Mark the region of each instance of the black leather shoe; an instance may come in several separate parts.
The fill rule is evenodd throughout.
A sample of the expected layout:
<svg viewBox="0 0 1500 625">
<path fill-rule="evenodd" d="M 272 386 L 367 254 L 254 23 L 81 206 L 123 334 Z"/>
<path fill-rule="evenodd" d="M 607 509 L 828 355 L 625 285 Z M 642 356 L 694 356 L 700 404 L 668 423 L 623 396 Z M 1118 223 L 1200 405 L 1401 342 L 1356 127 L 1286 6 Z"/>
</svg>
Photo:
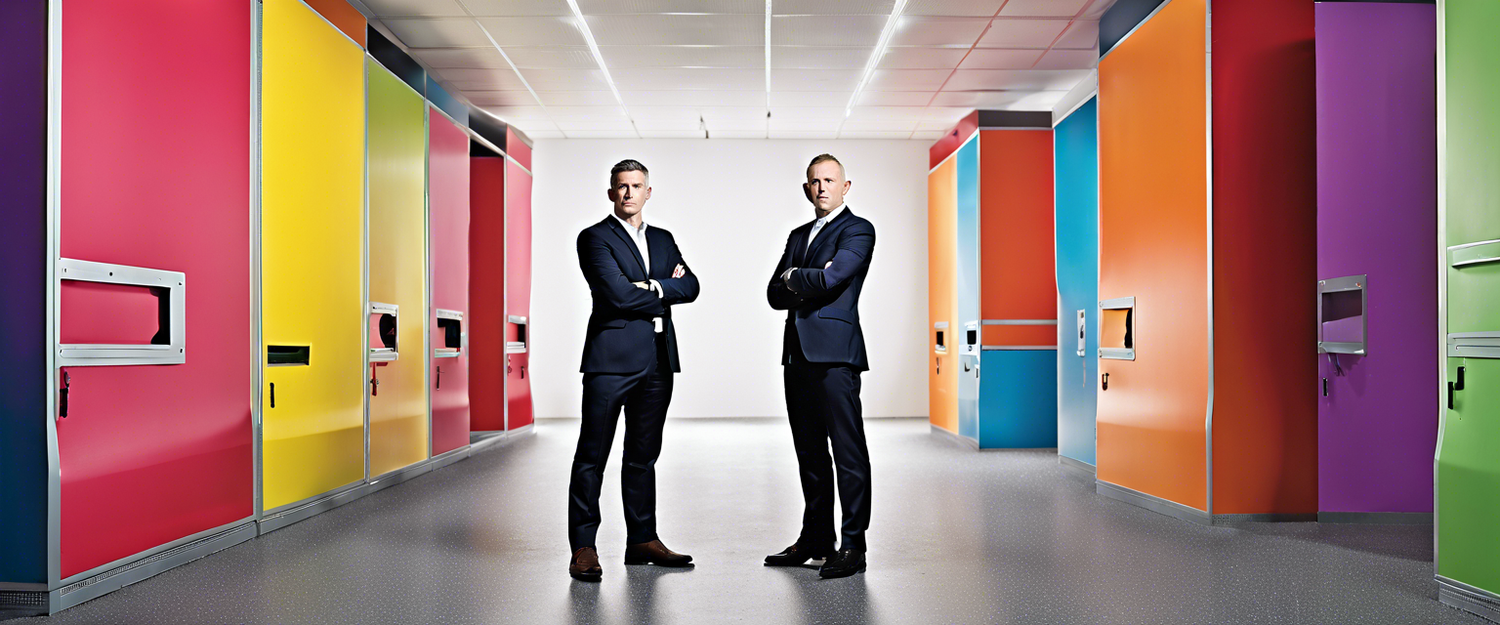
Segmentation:
<svg viewBox="0 0 1500 625">
<path fill-rule="evenodd" d="M 765 560 L 765 566 L 800 566 L 811 560 L 824 560 L 833 552 L 832 548 L 821 550 L 804 548 L 798 544 L 793 544 L 779 553 L 767 556 Z"/>
<path fill-rule="evenodd" d="M 866 569 L 865 552 L 860 550 L 842 549 L 831 556 L 819 570 L 820 577 L 827 579 L 847 577 Z"/>
</svg>

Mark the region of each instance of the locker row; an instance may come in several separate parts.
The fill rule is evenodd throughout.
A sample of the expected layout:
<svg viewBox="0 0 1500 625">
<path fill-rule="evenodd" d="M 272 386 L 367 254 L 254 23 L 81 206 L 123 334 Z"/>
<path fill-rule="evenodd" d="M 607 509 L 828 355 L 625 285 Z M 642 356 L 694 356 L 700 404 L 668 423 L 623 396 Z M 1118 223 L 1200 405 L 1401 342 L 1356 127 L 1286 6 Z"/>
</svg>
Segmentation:
<svg viewBox="0 0 1500 625">
<path fill-rule="evenodd" d="M 0 614 L 54 612 L 448 464 L 528 431 L 532 420 L 528 368 L 531 148 L 524 134 L 450 96 L 413 60 L 343 1 L 133 2 L 24 0 L 0 5 L 0 82 L 8 91 L 0 117 L 7 227 L 0 231 L 5 262 L 0 365 L 8 374 L 0 405 L 0 604 Z"/>
<path fill-rule="evenodd" d="M 932 427 L 978 448 L 1058 447 L 1060 463 L 1094 480 L 1098 493 L 1192 522 L 1297 521 L 1435 524 L 1438 595 L 1443 602 L 1500 621 L 1500 458 L 1500 364 L 1500 254 L 1499 119 L 1494 108 L 1500 6 L 1484 0 L 1360 2 L 1120 0 L 1103 17 L 1096 89 L 1055 114 L 976 110 L 931 147 L 929 181 L 929 381 Z"/>
</svg>

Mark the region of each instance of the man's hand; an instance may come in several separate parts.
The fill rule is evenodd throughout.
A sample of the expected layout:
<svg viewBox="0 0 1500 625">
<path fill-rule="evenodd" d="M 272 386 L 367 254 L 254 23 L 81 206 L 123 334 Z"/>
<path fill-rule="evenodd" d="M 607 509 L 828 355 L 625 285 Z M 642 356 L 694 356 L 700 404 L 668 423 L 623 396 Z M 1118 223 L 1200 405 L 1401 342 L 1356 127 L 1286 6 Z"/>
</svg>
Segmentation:
<svg viewBox="0 0 1500 625">
<path fill-rule="evenodd" d="M 833 263 L 831 262 L 833 261 L 828 261 L 830 262 L 826 263 L 824 268 L 825 270 L 831 267 Z"/>
<path fill-rule="evenodd" d="M 677 264 L 673 272 L 671 277 L 675 279 L 683 277 L 686 273 L 686 270 L 683 264 Z"/>
<path fill-rule="evenodd" d="M 642 281 L 644 282 L 633 282 L 632 284 L 638 288 L 647 290 L 651 290 L 651 286 L 648 282 Z"/>
</svg>

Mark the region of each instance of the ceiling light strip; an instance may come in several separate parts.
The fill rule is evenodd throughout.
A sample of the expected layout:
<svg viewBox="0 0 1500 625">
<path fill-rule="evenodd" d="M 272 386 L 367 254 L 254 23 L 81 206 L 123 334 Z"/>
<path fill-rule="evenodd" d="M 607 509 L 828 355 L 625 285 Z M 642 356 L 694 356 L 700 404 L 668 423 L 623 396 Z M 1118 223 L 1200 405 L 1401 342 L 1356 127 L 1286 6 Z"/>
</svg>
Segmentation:
<svg viewBox="0 0 1500 625">
<path fill-rule="evenodd" d="M 766 103 L 766 137 L 769 138 L 771 112 L 772 68 L 772 38 L 771 33 L 773 10 L 773 0 L 766 0 L 765 5 L 764 30 L 765 48 L 764 52 Z"/>
<path fill-rule="evenodd" d="M 537 103 L 557 131 L 567 139 L 566 134 L 551 116 L 545 104 L 515 64 L 484 25 L 473 13 L 462 0 L 456 0 L 459 5 L 471 19 L 494 48 L 502 57 Z M 499 116 L 485 110 L 485 112 L 498 119 L 505 120 Z M 508 125 L 514 125 L 507 122 Z"/>
<path fill-rule="evenodd" d="M 877 44 L 868 61 L 862 77 L 850 99 L 846 108 L 846 118 L 852 113 L 852 109 L 861 93 L 871 78 L 876 67 L 886 51 L 896 25 L 908 0 L 896 0 L 895 5 L 882 32 Z"/>
<path fill-rule="evenodd" d="M 623 100 L 622 96 L 615 83 L 590 28 L 587 23 L 576 0 L 566 0 L 577 22 L 578 27 L 584 37 L 588 47 L 604 77 L 622 112 L 630 123 L 638 138 L 642 137 Z"/>
</svg>

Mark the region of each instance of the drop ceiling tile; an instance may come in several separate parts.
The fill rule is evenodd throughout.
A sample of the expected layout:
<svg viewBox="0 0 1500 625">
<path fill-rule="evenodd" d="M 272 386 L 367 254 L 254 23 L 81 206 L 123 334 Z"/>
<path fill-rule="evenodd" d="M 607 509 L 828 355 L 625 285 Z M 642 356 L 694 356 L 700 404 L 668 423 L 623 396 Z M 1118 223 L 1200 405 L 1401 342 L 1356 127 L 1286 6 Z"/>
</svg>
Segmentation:
<svg viewBox="0 0 1500 625">
<path fill-rule="evenodd" d="M 676 131 L 701 132 L 699 123 L 696 117 L 682 120 L 640 119 L 635 119 L 635 128 L 643 133 L 659 131 Z"/>
<path fill-rule="evenodd" d="M 664 14 L 587 16 L 588 25 L 599 45 L 764 45 L 764 12 L 758 15 L 698 15 Z"/>
<path fill-rule="evenodd" d="M 605 79 L 602 71 L 595 69 L 586 70 L 572 69 L 531 69 L 523 70 L 522 74 L 535 91 L 603 91 L 609 89 L 608 83 Z"/>
<path fill-rule="evenodd" d="M 774 0 L 773 7 L 773 15 L 874 15 L 889 16 L 894 7 L 895 0 Z"/>
<path fill-rule="evenodd" d="M 899 122 L 895 121 L 859 121 L 851 119 L 843 123 L 841 133 L 856 132 L 899 132 L 910 133 L 916 128 L 916 121 Z"/>
<path fill-rule="evenodd" d="M 945 131 L 951 128 L 952 124 L 947 122 L 933 121 L 924 121 L 917 123 L 916 132 L 936 132 L 940 134 Z"/>
<path fill-rule="evenodd" d="M 1079 50 L 1055 49 L 1046 53 L 1033 69 L 1059 70 L 1064 69 L 1091 69 L 1097 66 L 1098 58 L 1098 51 L 1093 49 Z"/>
<path fill-rule="evenodd" d="M 833 47 L 825 46 L 772 46 L 771 51 L 772 68 L 783 69 L 862 69 L 866 66 L 874 46 Z"/>
<path fill-rule="evenodd" d="M 629 109 L 630 117 L 639 123 L 644 121 L 663 122 L 692 122 L 695 126 L 700 115 L 696 107 L 686 106 L 636 106 Z"/>
<path fill-rule="evenodd" d="M 480 105 L 486 110 L 501 118 L 509 120 L 514 119 L 547 119 L 545 108 L 538 106 L 502 106 Z"/>
<path fill-rule="evenodd" d="M 890 45 L 909 46 L 972 46 L 990 22 L 988 18 L 904 16 L 897 22 L 897 27 L 891 38 Z"/>
<path fill-rule="evenodd" d="M 416 48 L 437 47 L 479 47 L 492 45 L 474 20 L 466 18 L 442 18 L 436 19 L 414 18 L 388 19 L 382 21 L 398 39 L 408 47 Z"/>
<path fill-rule="evenodd" d="M 938 131 L 919 131 L 912 134 L 911 139 L 915 140 L 934 141 L 938 140 L 943 136 L 944 132 L 940 130 Z"/>
<path fill-rule="evenodd" d="M 364 0 L 364 4 L 379 17 L 432 16 L 444 16 L 467 17 L 468 15 L 455 0 Z"/>
<path fill-rule="evenodd" d="M 765 92 L 765 72 L 761 69 L 709 68 L 625 68 L 611 71 L 618 88 L 640 91 L 657 90 L 704 90 Z"/>
<path fill-rule="evenodd" d="M 497 17 L 479 18 L 479 22 L 501 48 L 505 48 L 508 54 L 510 48 L 520 46 L 586 46 L 586 41 L 573 16 L 556 16 L 554 17 Z"/>
<path fill-rule="evenodd" d="M 609 131 L 593 130 L 581 131 L 565 131 L 568 139 L 620 139 L 627 138 L 631 139 L 638 138 L 637 132 L 631 131 Z"/>
<path fill-rule="evenodd" d="M 938 68 L 951 69 L 957 66 L 970 51 L 966 48 L 904 47 L 890 47 L 881 58 L 878 67 L 889 69 L 933 69 Z"/>
<path fill-rule="evenodd" d="M 598 66 L 587 46 L 547 46 L 527 47 L 526 46 L 506 48 L 506 53 L 517 68 L 524 70 L 536 68 L 551 69 L 592 69 Z"/>
<path fill-rule="evenodd" d="M 804 119 L 779 119 L 774 117 L 769 121 L 768 128 L 771 132 L 782 131 L 803 131 L 836 133 L 842 123 L 841 119 L 826 120 Z"/>
<path fill-rule="evenodd" d="M 883 139 L 887 140 L 896 139 L 910 139 L 912 134 L 910 131 L 883 132 L 877 131 L 851 131 L 847 129 L 839 134 L 838 138 L 843 139 Z"/>
<path fill-rule="evenodd" d="M 732 106 L 753 103 L 765 103 L 764 93 L 711 91 L 633 90 L 621 90 L 622 97 L 628 106 L 657 105 L 692 106 Z"/>
<path fill-rule="evenodd" d="M 918 107 L 927 106 L 935 93 L 918 91 L 906 92 L 884 92 L 862 91 L 856 103 L 859 106 L 909 106 Z"/>
<path fill-rule="evenodd" d="M 799 120 L 824 122 L 831 121 L 838 122 L 845 119 L 845 108 L 841 106 L 834 107 L 826 106 L 822 107 L 771 107 L 772 121 Z"/>
<path fill-rule="evenodd" d="M 711 128 L 717 127 L 726 128 L 764 128 L 767 121 L 767 109 L 761 105 L 760 107 L 700 107 L 697 112 Z"/>
<path fill-rule="evenodd" d="M 947 123 L 950 126 L 972 111 L 974 107 L 957 107 L 935 105 L 926 108 L 925 120 L 930 121 L 939 121 Z"/>
<path fill-rule="evenodd" d="M 874 72 L 865 90 L 870 91 L 921 91 L 930 92 L 935 91 L 945 83 L 954 72 L 948 69 L 922 69 L 918 70 L 896 69 L 879 69 Z"/>
<path fill-rule="evenodd" d="M 769 134 L 769 139 L 833 139 L 837 138 L 837 132 L 831 132 L 799 131 L 791 130 L 772 130 Z"/>
<path fill-rule="evenodd" d="M 462 0 L 463 4 L 476 16 L 482 17 L 497 16 L 572 16 L 571 9 L 565 0 Z"/>
<path fill-rule="evenodd" d="M 837 92 L 800 92 L 774 91 L 770 93 L 769 102 L 772 107 L 841 107 L 846 106 L 852 94 L 852 87 L 849 91 Z"/>
<path fill-rule="evenodd" d="M 852 93 L 864 73 L 858 70 L 808 70 L 786 69 L 782 70 L 772 69 L 772 92 L 785 91 L 835 92 Z"/>
<path fill-rule="evenodd" d="M 473 104 L 481 106 L 537 106 L 537 100 L 527 91 L 468 91 L 463 93 Z"/>
<path fill-rule="evenodd" d="M 1053 48 L 1082 49 L 1097 49 L 1099 41 L 1098 28 L 1098 22 L 1080 20 L 1074 22 L 1054 45 Z"/>
<path fill-rule="evenodd" d="M 978 47 L 997 48 L 1048 48 L 1068 26 L 1069 22 L 1064 20 L 1011 19 L 1000 18 L 993 21 L 990 28 L 979 41 Z"/>
<path fill-rule="evenodd" d="M 999 11 L 1005 0 L 910 0 L 903 11 L 904 15 L 966 16 L 987 17 L 992 17 Z"/>
<path fill-rule="evenodd" d="M 547 115 L 561 126 L 570 123 L 582 122 L 611 123 L 628 123 L 629 119 L 621 108 L 617 106 L 547 106 L 546 111 Z"/>
<path fill-rule="evenodd" d="M 967 92 L 940 92 L 933 104 L 937 105 L 1002 110 L 1050 110 L 1066 95 L 1066 91 L 969 91 Z"/>
<path fill-rule="evenodd" d="M 601 46 L 601 52 L 606 64 L 612 72 L 617 69 L 628 68 L 673 67 L 713 67 L 764 68 L 766 49 L 762 46 Z"/>
<path fill-rule="evenodd" d="M 429 68 L 440 70 L 446 68 L 506 68 L 510 67 L 498 50 L 488 45 L 484 47 L 466 48 L 411 48 L 412 54 Z"/>
<path fill-rule="evenodd" d="M 642 129 L 640 132 L 642 138 L 663 139 L 706 139 L 704 132 L 700 130 L 685 131 L 671 130 L 661 130 L 649 131 Z"/>
<path fill-rule="evenodd" d="M 539 130 L 520 128 L 526 135 L 534 140 L 540 140 L 563 139 L 567 136 L 560 131 L 548 130 Z"/>
<path fill-rule="evenodd" d="M 481 69 L 450 68 L 434 71 L 459 89 L 465 91 L 522 91 L 527 90 L 526 84 L 522 82 L 515 72 L 509 69 Z"/>
<path fill-rule="evenodd" d="M 537 91 L 537 97 L 548 106 L 614 106 L 618 104 L 612 92 L 608 91 Z"/>
<path fill-rule="evenodd" d="M 1043 56 L 1044 50 L 1035 49 L 1021 50 L 997 49 L 973 49 L 958 68 L 963 69 L 1030 69 Z"/>
<path fill-rule="evenodd" d="M 764 15 L 764 0 L 578 0 L 579 7 L 584 15 L 671 13 L 700 13 Z"/>
<path fill-rule="evenodd" d="M 790 15 L 773 17 L 771 28 L 772 45 L 834 46 L 868 46 L 872 48 L 877 44 L 888 17 L 884 15 L 845 15 L 823 16 Z M 763 37 L 763 22 L 757 30 L 757 35 Z"/>
<path fill-rule="evenodd" d="M 763 139 L 768 135 L 764 129 L 757 131 L 747 131 L 715 130 L 710 126 L 710 138 L 717 139 Z"/>
<path fill-rule="evenodd" d="M 1002 17 L 1073 17 L 1084 9 L 1089 0 L 1009 0 L 999 14 Z"/>
<path fill-rule="evenodd" d="M 925 118 L 926 111 L 925 106 L 896 107 L 890 106 L 855 106 L 848 117 L 849 122 L 879 122 L 903 124 L 908 122 L 912 124 Z"/>
<path fill-rule="evenodd" d="M 1061 90 L 1066 91 L 1088 76 L 1088 70 L 961 70 L 956 71 L 945 87 L 946 91 L 1013 90 Z"/>
<path fill-rule="evenodd" d="M 569 133 L 576 131 L 626 131 L 631 132 L 635 130 L 628 121 L 584 120 L 577 121 L 558 121 L 557 126 L 562 132 Z"/>
</svg>

